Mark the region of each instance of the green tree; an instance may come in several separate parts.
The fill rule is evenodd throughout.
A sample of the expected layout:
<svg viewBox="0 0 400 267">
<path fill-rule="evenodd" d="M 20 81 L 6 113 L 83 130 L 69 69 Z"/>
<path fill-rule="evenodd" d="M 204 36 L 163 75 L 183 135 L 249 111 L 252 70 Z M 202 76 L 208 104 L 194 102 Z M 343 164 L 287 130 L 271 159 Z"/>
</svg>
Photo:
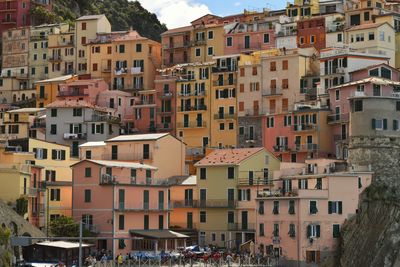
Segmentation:
<svg viewBox="0 0 400 267">
<path fill-rule="evenodd" d="M 24 198 L 20 198 L 16 200 L 16 211 L 19 215 L 23 216 L 27 213 L 28 209 L 28 200 Z"/>
<path fill-rule="evenodd" d="M 50 225 L 50 229 L 53 236 L 60 237 L 78 237 L 79 235 L 79 224 L 72 219 L 71 217 L 61 216 L 51 221 Z"/>
<path fill-rule="evenodd" d="M 7 267 L 11 267 L 11 263 L 12 253 L 10 245 L 10 239 L 11 233 L 10 229 L 6 228 L 0 227 L 0 266 Z"/>
</svg>

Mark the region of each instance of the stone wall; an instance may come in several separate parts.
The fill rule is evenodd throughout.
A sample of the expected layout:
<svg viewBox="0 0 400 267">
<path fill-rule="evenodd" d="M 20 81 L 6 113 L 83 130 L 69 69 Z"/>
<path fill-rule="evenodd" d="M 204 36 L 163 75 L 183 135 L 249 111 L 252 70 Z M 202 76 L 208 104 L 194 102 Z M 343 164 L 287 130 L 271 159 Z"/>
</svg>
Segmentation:
<svg viewBox="0 0 400 267">
<path fill-rule="evenodd" d="M 239 127 L 244 127 L 244 135 L 238 135 L 238 148 L 259 147 L 263 147 L 262 136 L 262 117 L 253 116 L 248 116 L 246 117 L 239 117 L 238 120 Z M 249 141 L 248 134 L 250 125 L 254 127 L 254 140 Z"/>
</svg>

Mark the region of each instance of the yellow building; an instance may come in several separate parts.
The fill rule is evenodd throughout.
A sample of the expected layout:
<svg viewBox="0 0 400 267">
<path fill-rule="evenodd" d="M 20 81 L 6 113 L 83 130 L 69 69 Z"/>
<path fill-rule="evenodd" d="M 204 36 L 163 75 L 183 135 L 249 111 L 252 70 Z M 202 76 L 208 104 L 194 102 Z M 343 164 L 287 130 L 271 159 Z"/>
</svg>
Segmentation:
<svg viewBox="0 0 400 267">
<path fill-rule="evenodd" d="M 71 216 L 72 212 L 72 169 L 69 167 L 79 161 L 78 160 L 70 157 L 70 147 L 35 139 L 29 139 L 29 152 L 34 152 L 36 164 L 44 167 L 42 171 L 42 177 L 46 183 L 48 209 L 49 213 L 48 214 L 49 219 L 51 219 L 61 215 Z"/>
<path fill-rule="evenodd" d="M 215 57 L 216 63 L 216 67 L 212 68 L 211 76 L 212 84 L 210 102 L 211 123 L 210 146 L 219 148 L 226 147 L 237 147 L 237 131 L 238 127 L 237 118 L 237 67 L 240 56 L 236 55 L 237 56 L 227 56 Z"/>
<path fill-rule="evenodd" d="M 255 236 L 257 221 L 256 207 L 252 201 L 257 197 L 257 191 L 262 191 L 269 186 L 272 171 L 279 170 L 280 163 L 274 156 L 263 148 L 244 148 L 242 149 L 223 149 L 214 151 L 194 165 L 197 167 L 197 187 L 199 199 L 199 243 L 202 245 L 213 245 L 222 247 L 233 248 L 249 240 L 255 240 Z"/>
<path fill-rule="evenodd" d="M 78 76 L 74 75 L 67 75 L 63 76 L 59 76 L 57 77 L 39 81 L 38 80 L 35 84 L 36 96 L 37 102 L 36 100 L 36 105 L 38 108 L 42 108 L 55 101 L 58 94 L 59 85 L 65 83 L 79 79 L 78 78 Z"/>
<path fill-rule="evenodd" d="M 88 53 L 86 45 L 92 40 L 96 39 L 98 33 L 111 33 L 111 25 L 110 23 L 104 14 L 99 15 L 91 15 L 83 16 L 77 19 L 75 23 L 75 49 L 76 47 L 74 73 L 79 74 L 86 74 L 88 69 L 87 64 L 87 53 Z"/>
<path fill-rule="evenodd" d="M 214 56 L 222 56 L 224 53 L 224 44 L 225 40 L 224 35 L 225 34 L 224 25 L 214 23 L 210 24 L 202 23 L 203 19 L 210 20 L 207 17 L 212 15 L 208 15 L 204 17 L 199 19 L 192 23 L 193 27 L 191 34 L 191 40 L 193 40 L 191 43 L 191 53 L 190 58 L 192 63 L 199 62 L 208 62 L 212 61 Z"/>
<path fill-rule="evenodd" d="M 48 41 L 48 77 L 53 78 L 65 75 L 74 73 L 74 66 L 76 50 L 75 45 L 75 34 L 74 30 L 70 25 L 66 24 L 62 24 L 59 31 L 48 35 Z"/>
<path fill-rule="evenodd" d="M 389 13 L 380 15 L 375 17 L 375 22 L 378 23 L 385 23 L 385 22 L 389 24 L 394 28 L 395 34 L 395 44 L 399 44 L 400 42 L 400 14 L 399 14 L 391 12 Z M 400 67 L 400 48 L 399 50 L 396 46 L 395 53 L 395 68 L 399 69 Z"/>
<path fill-rule="evenodd" d="M 313 15 L 319 14 L 320 13 L 319 0 L 294 0 L 293 4 L 288 2 L 286 9 L 287 15 L 287 16 L 292 17 L 310 17 Z"/>
<path fill-rule="evenodd" d="M 215 65 L 212 61 L 208 63 L 188 64 L 183 65 L 182 75 L 176 82 L 177 93 L 176 102 L 177 109 L 176 116 L 176 130 L 177 136 L 187 144 L 188 149 L 207 148 L 210 144 L 210 139 L 211 129 L 210 125 L 211 113 L 210 109 L 211 85 L 211 68 Z"/>
<path fill-rule="evenodd" d="M 154 89 L 154 80 L 156 75 L 156 71 L 161 65 L 161 44 L 152 40 L 141 36 L 135 31 L 132 30 L 127 33 L 112 39 L 112 62 L 111 77 L 112 89 L 128 91 L 134 93 L 143 90 L 150 90 Z"/>
<path fill-rule="evenodd" d="M 23 108 L 21 109 L 17 109 L 5 111 L 2 115 L 0 121 L 0 140 L 7 140 L 23 138 L 33 137 L 41 139 L 45 139 L 44 132 L 34 127 L 35 119 L 45 114 L 45 109 L 41 108 Z"/>
</svg>

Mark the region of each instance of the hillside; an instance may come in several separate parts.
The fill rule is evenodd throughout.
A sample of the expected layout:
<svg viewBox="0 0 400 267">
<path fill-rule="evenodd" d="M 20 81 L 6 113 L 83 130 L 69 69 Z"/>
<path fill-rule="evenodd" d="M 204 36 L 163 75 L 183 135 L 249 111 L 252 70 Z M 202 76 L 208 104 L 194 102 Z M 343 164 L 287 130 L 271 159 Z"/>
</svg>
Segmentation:
<svg viewBox="0 0 400 267">
<path fill-rule="evenodd" d="M 139 32 L 143 36 L 159 41 L 161 33 L 167 30 L 165 24 L 161 24 L 156 15 L 144 9 L 138 1 L 118 0 L 53 0 L 53 11 L 56 16 L 49 16 L 49 20 L 62 21 L 72 21 L 78 17 L 83 15 L 94 14 L 105 14 L 111 23 L 113 31 L 127 30 L 131 27 Z"/>
</svg>

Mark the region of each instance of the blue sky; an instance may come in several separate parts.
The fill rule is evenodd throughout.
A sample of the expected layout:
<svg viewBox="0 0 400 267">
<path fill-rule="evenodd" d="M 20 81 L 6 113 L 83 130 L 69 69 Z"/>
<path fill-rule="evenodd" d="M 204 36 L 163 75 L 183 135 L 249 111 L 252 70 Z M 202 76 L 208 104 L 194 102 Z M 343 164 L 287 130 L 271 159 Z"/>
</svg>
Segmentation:
<svg viewBox="0 0 400 267">
<path fill-rule="evenodd" d="M 286 4 L 286 0 L 271 0 L 267 1 L 255 0 L 235 0 L 231 1 L 223 0 L 138 0 L 143 6 L 151 12 L 156 13 L 160 21 L 166 24 L 169 29 L 189 25 L 190 22 L 206 14 L 210 13 L 221 16 L 241 13 L 244 9 L 248 9 L 252 10 L 261 9 L 265 7 L 272 9 L 280 9 L 284 8 Z"/>
</svg>

